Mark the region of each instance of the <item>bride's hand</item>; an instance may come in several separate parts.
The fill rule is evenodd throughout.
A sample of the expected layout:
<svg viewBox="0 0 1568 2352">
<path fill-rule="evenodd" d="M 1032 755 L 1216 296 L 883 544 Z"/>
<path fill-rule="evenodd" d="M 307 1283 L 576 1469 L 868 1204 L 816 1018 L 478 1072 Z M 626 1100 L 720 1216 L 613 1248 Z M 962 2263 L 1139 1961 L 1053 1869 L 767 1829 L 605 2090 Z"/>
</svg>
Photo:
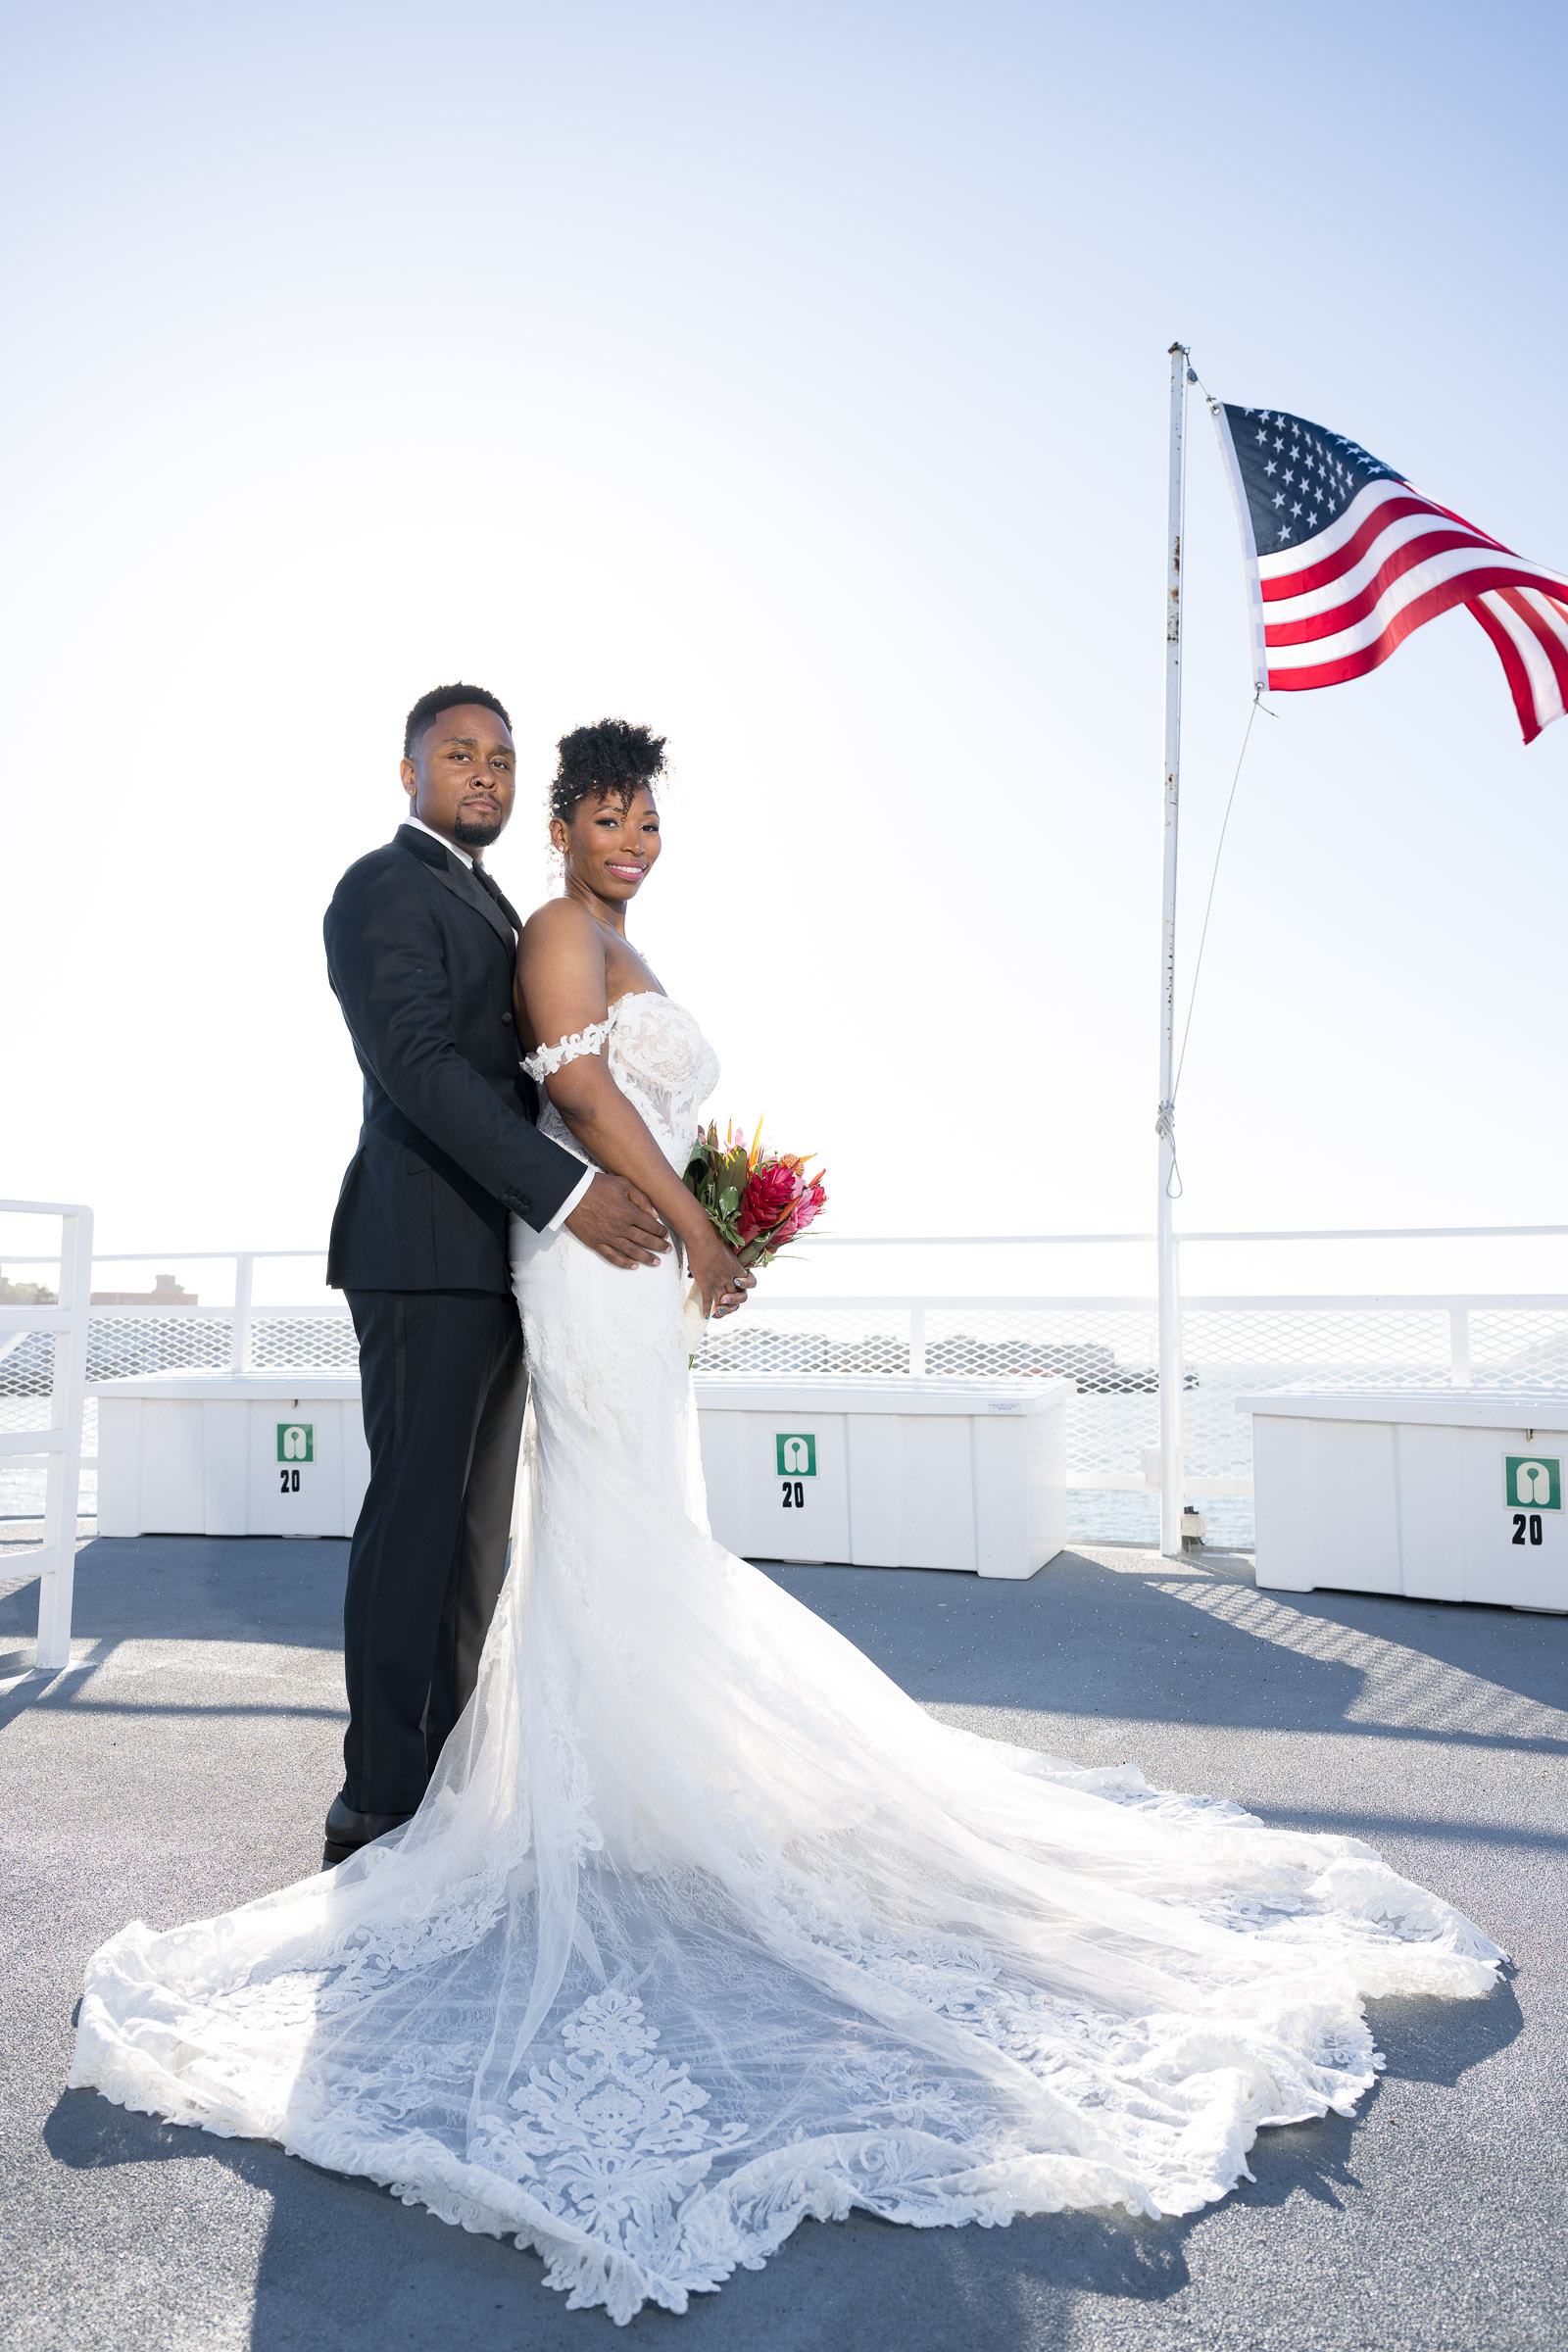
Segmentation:
<svg viewBox="0 0 1568 2352">
<path fill-rule="evenodd" d="M 701 1229 L 693 1232 L 687 1243 L 689 1269 L 698 1288 L 706 1316 L 731 1314 L 744 1303 L 747 1293 L 756 1285 L 756 1276 L 730 1250 L 710 1223 L 705 1219 Z"/>
</svg>

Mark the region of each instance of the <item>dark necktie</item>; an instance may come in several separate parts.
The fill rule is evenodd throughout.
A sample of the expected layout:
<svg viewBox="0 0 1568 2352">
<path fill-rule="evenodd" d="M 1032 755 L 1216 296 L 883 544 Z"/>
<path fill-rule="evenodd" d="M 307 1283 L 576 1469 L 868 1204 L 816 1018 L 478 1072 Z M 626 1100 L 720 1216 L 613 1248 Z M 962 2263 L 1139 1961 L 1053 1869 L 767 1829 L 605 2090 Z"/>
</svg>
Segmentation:
<svg viewBox="0 0 1568 2352">
<path fill-rule="evenodd" d="M 499 886 L 476 859 L 470 867 L 471 874 L 501 910 L 514 932 L 520 932 L 521 926 L 520 918 Z"/>
</svg>

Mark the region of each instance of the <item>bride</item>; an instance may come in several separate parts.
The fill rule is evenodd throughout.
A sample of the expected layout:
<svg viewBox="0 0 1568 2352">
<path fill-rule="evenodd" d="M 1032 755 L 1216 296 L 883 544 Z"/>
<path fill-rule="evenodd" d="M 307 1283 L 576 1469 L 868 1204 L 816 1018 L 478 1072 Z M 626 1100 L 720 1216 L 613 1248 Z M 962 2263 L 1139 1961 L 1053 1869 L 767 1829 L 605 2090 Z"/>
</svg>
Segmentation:
<svg viewBox="0 0 1568 2352">
<path fill-rule="evenodd" d="M 1258 2128 L 1353 2108 L 1378 2064 L 1361 2002 L 1391 1993 L 1485 1994 L 1502 1953 L 1469 1922 L 1348 1838 L 1274 1832 L 1230 1804 L 1154 1790 L 1131 1768 L 1088 1770 L 938 1724 L 830 1627 L 708 1535 L 681 1309 L 686 1280 L 721 1304 L 727 1260 L 679 1177 L 718 1066 L 697 1024 L 625 940 L 624 914 L 659 857 L 658 742 L 620 726 L 614 774 L 583 778 L 566 756 L 551 803 L 566 894 L 532 916 L 518 945 L 518 1006 L 551 1135 L 642 1187 L 678 1234 L 689 1263 L 616 1271 L 571 1236 L 514 1227 L 514 1265 L 532 1376 L 512 1564 L 470 1701 L 413 1821 L 337 1868 L 219 1918 L 160 1934 L 133 1923 L 90 1962 L 72 2082 L 172 2121 L 261 2138 L 544 2255 L 549 2283 L 625 2323 L 649 2299 L 678 2313 L 741 2265 L 758 2269 L 803 2218 L 869 2211 L 920 2227 L 1095 2206 L 1184 2214 L 1234 2185 Z"/>
</svg>

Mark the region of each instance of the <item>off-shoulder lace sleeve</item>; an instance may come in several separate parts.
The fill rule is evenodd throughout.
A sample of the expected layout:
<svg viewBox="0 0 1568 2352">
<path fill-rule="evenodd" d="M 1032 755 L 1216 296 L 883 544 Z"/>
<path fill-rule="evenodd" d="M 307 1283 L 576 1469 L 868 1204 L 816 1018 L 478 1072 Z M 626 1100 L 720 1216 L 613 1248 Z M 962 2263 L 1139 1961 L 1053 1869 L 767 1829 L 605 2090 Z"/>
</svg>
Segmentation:
<svg viewBox="0 0 1568 2352">
<path fill-rule="evenodd" d="M 541 1045 L 534 1054 L 523 1058 L 522 1067 L 535 1082 L 541 1082 L 574 1059 L 599 1052 L 610 1036 L 612 1024 L 612 1017 L 601 1022 L 591 1023 L 579 1032 L 568 1035 L 552 1046 Z"/>
</svg>

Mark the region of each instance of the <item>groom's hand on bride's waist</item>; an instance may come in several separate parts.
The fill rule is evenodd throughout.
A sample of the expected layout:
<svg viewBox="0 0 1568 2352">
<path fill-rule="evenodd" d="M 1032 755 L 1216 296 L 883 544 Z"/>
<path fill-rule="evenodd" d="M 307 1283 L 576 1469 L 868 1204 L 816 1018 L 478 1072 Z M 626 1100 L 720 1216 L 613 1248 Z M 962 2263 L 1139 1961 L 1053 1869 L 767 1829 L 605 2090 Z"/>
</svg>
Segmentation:
<svg viewBox="0 0 1568 2352">
<path fill-rule="evenodd" d="M 621 1177 L 601 1172 L 564 1223 L 580 1242 L 619 1268 L 653 1265 L 670 1247 L 669 1236 L 656 1209 L 640 1190 Z"/>
</svg>

